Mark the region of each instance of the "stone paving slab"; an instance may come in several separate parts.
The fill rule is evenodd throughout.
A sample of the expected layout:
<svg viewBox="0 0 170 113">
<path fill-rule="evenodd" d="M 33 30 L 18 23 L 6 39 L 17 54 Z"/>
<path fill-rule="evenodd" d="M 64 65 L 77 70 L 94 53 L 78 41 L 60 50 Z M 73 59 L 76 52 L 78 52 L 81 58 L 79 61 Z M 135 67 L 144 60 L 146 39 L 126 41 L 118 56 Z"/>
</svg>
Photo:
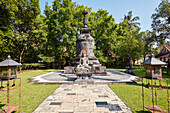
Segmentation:
<svg viewBox="0 0 170 113">
<path fill-rule="evenodd" d="M 33 82 L 37 84 L 71 84 L 76 82 L 74 82 L 76 79 L 76 75 L 74 74 L 64 74 L 64 71 L 55 71 L 53 72 L 47 73 L 45 74 L 30 78 L 29 81 Z M 92 80 L 94 84 L 105 84 L 112 83 L 110 84 L 115 83 L 133 83 L 133 81 L 139 79 L 137 76 L 135 76 L 125 73 L 113 70 L 107 70 L 107 76 L 102 76 L 92 75 Z"/>
<path fill-rule="evenodd" d="M 39 105 L 32 113 L 132 113 L 130 109 L 124 103 L 109 87 L 108 85 L 104 84 L 96 84 L 98 85 L 88 84 L 83 85 L 75 84 L 69 85 L 63 84 L 57 89 Z"/>
</svg>

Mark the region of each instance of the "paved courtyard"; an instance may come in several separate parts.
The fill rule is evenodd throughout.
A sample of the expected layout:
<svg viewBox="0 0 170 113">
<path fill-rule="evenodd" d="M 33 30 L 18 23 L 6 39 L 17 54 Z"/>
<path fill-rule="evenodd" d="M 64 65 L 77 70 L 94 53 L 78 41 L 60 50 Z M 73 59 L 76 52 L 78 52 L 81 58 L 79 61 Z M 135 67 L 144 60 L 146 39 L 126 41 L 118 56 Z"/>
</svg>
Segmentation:
<svg viewBox="0 0 170 113">
<path fill-rule="evenodd" d="M 131 113 L 131 111 L 115 93 L 110 89 L 108 85 L 104 84 L 86 84 L 82 85 L 78 84 L 73 84 L 67 85 L 69 84 L 63 84 L 57 89 L 47 98 L 32 112 L 35 113 Z"/>
<path fill-rule="evenodd" d="M 76 75 L 74 74 L 64 74 L 64 71 L 56 71 L 52 72 L 38 76 L 30 78 L 29 81 L 32 82 L 36 83 L 37 84 L 71 84 L 75 83 Z M 107 76 L 102 76 L 92 75 L 92 79 L 94 82 L 94 84 L 105 84 L 112 83 L 110 84 L 115 83 L 133 83 L 136 79 L 137 81 L 139 77 L 135 76 L 125 73 L 113 70 L 107 70 Z"/>
</svg>

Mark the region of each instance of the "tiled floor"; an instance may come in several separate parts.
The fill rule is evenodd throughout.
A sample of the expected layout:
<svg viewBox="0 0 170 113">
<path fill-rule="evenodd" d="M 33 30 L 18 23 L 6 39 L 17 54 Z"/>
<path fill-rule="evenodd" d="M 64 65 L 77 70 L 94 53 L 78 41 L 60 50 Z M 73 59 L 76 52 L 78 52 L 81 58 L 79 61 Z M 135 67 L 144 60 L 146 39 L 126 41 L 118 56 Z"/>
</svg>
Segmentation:
<svg viewBox="0 0 170 113">
<path fill-rule="evenodd" d="M 78 84 L 74 84 L 70 85 L 62 85 L 57 89 L 47 98 L 32 112 L 35 113 L 131 113 L 131 111 L 115 93 L 105 84 L 104 85 L 96 84 L 95 85 L 89 84 L 82 85 Z"/>
</svg>

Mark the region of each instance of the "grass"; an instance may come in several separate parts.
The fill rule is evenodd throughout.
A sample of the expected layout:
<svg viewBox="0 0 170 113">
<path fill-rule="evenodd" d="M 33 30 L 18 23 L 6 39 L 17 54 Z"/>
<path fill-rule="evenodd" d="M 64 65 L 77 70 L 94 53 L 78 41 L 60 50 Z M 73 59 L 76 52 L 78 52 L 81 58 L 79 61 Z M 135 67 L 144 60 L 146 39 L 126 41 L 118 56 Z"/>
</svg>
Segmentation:
<svg viewBox="0 0 170 113">
<path fill-rule="evenodd" d="M 112 90 L 120 97 L 131 110 L 135 113 L 142 113 L 143 111 L 142 94 L 142 84 L 143 83 L 139 82 L 135 85 L 109 85 Z M 165 110 L 167 113 L 168 111 L 167 93 L 167 90 L 165 89 L 163 90 L 156 90 L 157 92 L 157 96 L 158 106 Z M 145 100 L 145 105 L 152 105 L 152 93 L 151 86 L 149 89 L 145 87 L 144 86 Z M 145 72 L 144 69 L 136 69 L 135 71 L 135 75 L 140 77 L 144 77 L 145 76 Z M 164 69 L 163 71 L 163 78 L 165 78 L 169 80 L 169 85 L 170 83 L 170 79 Z M 166 81 L 161 81 L 162 85 L 164 86 L 166 85 Z M 123 71 L 126 69 L 115 69 L 117 70 Z M 156 82 L 158 88 L 159 85 L 159 81 Z M 148 112 L 147 108 L 146 110 L 145 108 L 145 112 Z M 146 83 L 146 80 L 143 81 Z M 151 81 L 150 82 L 151 84 Z"/>
<path fill-rule="evenodd" d="M 48 72 L 55 71 L 53 70 L 36 70 L 38 71 L 34 71 L 18 74 L 18 77 L 22 78 L 21 79 L 21 111 L 24 111 L 26 113 L 30 113 L 41 103 L 57 88 L 60 86 L 55 84 L 51 85 L 34 85 L 34 84 L 27 81 L 27 79 L 38 75 L 44 74 Z M 19 102 L 19 88 L 18 88 L 14 90 L 10 90 L 10 105 L 13 106 L 18 106 Z M 1 91 L 0 94 L 0 108 L 4 108 L 7 104 L 7 96 L 6 98 L 7 92 L 5 91 Z M 17 80 L 16 82 L 18 82 Z"/>
<path fill-rule="evenodd" d="M 38 71 L 33 71 L 25 73 L 18 74 L 18 78 L 19 76 L 22 80 L 22 94 L 21 111 L 24 111 L 25 113 L 29 113 L 33 111 L 39 104 L 43 102 L 43 100 L 47 98 L 55 89 L 59 87 L 60 86 L 55 84 L 53 85 L 34 85 L 34 84 L 27 81 L 27 79 L 38 75 L 44 74 L 48 72 L 55 71 L 53 70 L 36 70 Z M 124 101 L 127 106 L 131 108 L 131 110 L 135 113 L 142 113 L 143 108 L 142 101 L 142 87 L 141 82 L 139 82 L 135 85 L 109 85 L 118 96 Z M 159 106 L 165 110 L 166 110 L 167 113 L 167 103 L 166 98 L 167 100 L 166 93 L 167 95 L 166 90 L 159 90 L 158 92 L 157 90 L 158 98 L 158 106 Z M 15 89 L 10 91 L 10 101 L 11 105 L 16 106 L 19 104 L 18 99 L 19 89 Z M 151 102 L 152 96 L 152 90 L 144 87 L 145 95 L 145 105 L 152 105 L 152 100 Z M 1 90 L 0 95 L 0 108 L 2 108 L 6 106 L 7 104 L 6 92 L 2 92 Z M 143 68 L 139 69 L 136 69 L 135 72 L 136 76 L 143 77 L 145 76 L 145 72 Z M 163 72 L 163 78 L 167 78 L 169 81 L 169 85 L 170 83 L 170 78 L 166 73 L 164 69 Z M 116 69 L 114 68 L 113 70 L 121 71 L 123 72 L 127 69 Z M 162 81 L 162 85 L 166 85 L 166 81 Z M 158 85 L 159 85 L 158 81 L 157 84 Z M 145 111 L 146 112 L 147 112 L 146 108 Z"/>
<path fill-rule="evenodd" d="M 116 68 L 107 68 L 107 70 L 114 70 L 118 71 L 125 72 L 126 69 L 122 69 L 118 68 L 120 69 Z"/>
</svg>

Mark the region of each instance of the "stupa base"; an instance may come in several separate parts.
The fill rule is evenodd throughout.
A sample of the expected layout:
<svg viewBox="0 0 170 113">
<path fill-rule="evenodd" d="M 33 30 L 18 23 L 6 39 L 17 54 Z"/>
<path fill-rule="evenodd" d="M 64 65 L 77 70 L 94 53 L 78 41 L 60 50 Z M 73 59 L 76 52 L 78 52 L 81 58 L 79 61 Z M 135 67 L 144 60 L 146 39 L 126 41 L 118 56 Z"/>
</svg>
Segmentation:
<svg viewBox="0 0 170 113">
<path fill-rule="evenodd" d="M 93 69 L 93 73 L 91 74 L 94 74 L 98 76 L 107 76 L 106 67 L 104 66 L 95 66 L 97 67 L 92 67 Z M 73 66 L 68 66 L 64 67 L 64 74 L 75 74 L 75 67 Z"/>
</svg>

